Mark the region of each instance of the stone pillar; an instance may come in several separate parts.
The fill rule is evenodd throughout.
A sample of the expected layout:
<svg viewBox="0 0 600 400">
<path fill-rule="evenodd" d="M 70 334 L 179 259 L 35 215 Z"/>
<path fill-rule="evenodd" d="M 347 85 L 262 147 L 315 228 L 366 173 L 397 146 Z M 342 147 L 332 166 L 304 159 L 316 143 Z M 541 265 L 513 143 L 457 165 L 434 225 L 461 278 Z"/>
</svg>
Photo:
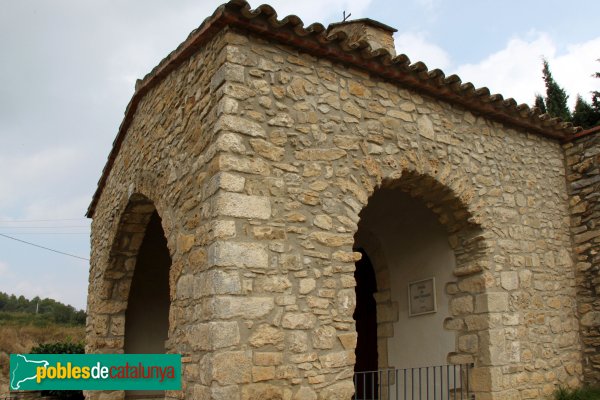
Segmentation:
<svg viewBox="0 0 600 400">
<path fill-rule="evenodd" d="M 583 364 L 585 381 L 590 384 L 600 384 L 600 254 L 600 128 L 578 138 L 564 146 L 566 156 L 567 176 L 567 183 L 570 194 L 571 229 L 573 245 L 573 253 L 576 270 L 576 281 L 578 292 L 577 300 L 583 353 Z"/>
</svg>

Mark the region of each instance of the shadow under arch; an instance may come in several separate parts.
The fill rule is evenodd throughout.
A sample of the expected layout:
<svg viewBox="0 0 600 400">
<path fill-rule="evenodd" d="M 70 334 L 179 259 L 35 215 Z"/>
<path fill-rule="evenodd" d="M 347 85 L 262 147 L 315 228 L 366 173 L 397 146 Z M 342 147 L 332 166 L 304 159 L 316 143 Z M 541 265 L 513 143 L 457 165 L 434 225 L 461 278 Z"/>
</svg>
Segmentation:
<svg viewBox="0 0 600 400">
<path fill-rule="evenodd" d="M 378 365 L 379 369 L 398 367 L 389 361 L 388 344 L 394 336 L 394 323 L 399 322 L 399 304 L 391 294 L 390 271 L 393 266 L 388 259 L 386 251 L 390 251 L 382 242 L 381 238 L 365 222 L 365 211 L 373 202 L 374 198 L 397 192 L 429 209 L 445 233 L 447 244 L 455 259 L 449 274 L 451 279 L 441 288 L 447 296 L 447 305 L 448 315 L 440 321 L 437 329 L 455 332 L 452 347 L 447 353 L 445 361 L 450 364 L 477 363 L 489 349 L 482 348 L 487 344 L 481 343 L 477 346 L 464 346 L 465 338 L 478 333 L 477 329 L 484 330 L 484 327 L 468 327 L 464 320 L 479 312 L 475 308 L 475 299 L 493 286 L 494 282 L 485 271 L 488 267 L 489 248 L 486 237 L 486 229 L 478 222 L 481 218 L 472 211 L 477 207 L 471 203 L 473 196 L 466 185 L 459 184 L 454 186 L 465 190 L 460 192 L 441 182 L 436 177 L 410 170 L 406 170 L 391 179 L 383 179 L 371 194 L 366 204 L 360 212 L 358 226 L 354 236 L 354 250 L 363 249 L 372 261 L 377 283 L 377 292 L 373 295 L 376 301 Z"/>
</svg>

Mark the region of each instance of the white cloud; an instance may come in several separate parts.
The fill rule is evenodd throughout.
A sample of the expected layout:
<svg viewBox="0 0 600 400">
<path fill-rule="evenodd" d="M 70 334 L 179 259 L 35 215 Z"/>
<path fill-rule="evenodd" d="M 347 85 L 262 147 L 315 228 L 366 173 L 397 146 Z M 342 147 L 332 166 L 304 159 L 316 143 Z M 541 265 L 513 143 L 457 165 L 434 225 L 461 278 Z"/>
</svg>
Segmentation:
<svg viewBox="0 0 600 400">
<path fill-rule="evenodd" d="M 486 57 L 478 63 L 461 65 L 455 68 L 455 72 L 465 81 L 472 81 L 476 87 L 487 86 L 492 93 L 501 93 L 505 98 L 512 97 L 519 103 L 532 104 L 536 93 L 546 93 L 542 76 L 542 58 L 546 58 L 549 62 L 554 78 L 570 95 L 569 102 L 572 108 L 577 93 L 581 93 L 585 98 L 589 98 L 589 91 L 598 87 L 600 82 L 590 76 L 600 65 L 595 59 L 600 55 L 600 37 L 584 43 L 569 46 L 563 54 L 558 54 L 557 45 L 547 33 L 537 33 L 532 40 L 526 40 L 519 38 L 515 38 L 509 41 L 505 48 Z"/>
<path fill-rule="evenodd" d="M 591 96 L 589 92 L 593 90 L 600 90 L 600 80 L 591 76 L 594 72 L 600 71 L 600 63 L 596 60 L 600 58 L 600 37 L 594 39 L 584 43 L 572 45 L 568 47 L 566 54 L 560 55 L 550 60 L 551 69 L 555 78 L 560 85 L 566 88 L 567 92 L 570 96 L 569 100 L 573 105 L 578 93 L 589 102 Z"/>
<path fill-rule="evenodd" d="M 4 276 L 8 274 L 9 272 L 9 266 L 7 263 L 0 261 L 0 276 Z"/>
<path fill-rule="evenodd" d="M 9 267 L 7 263 L 0 262 L 0 277 L 5 278 L 0 281 L 0 291 L 17 296 L 23 296 L 29 299 L 39 296 L 41 298 L 51 298 L 64 303 L 72 305 L 79 309 L 85 309 L 86 301 L 86 286 L 78 285 L 71 279 L 57 279 L 42 272 L 39 277 L 34 277 L 30 276 L 24 277 L 17 276 Z"/>
<path fill-rule="evenodd" d="M 428 69 L 438 68 L 442 69 L 447 68 L 450 64 L 450 58 L 447 52 L 437 45 L 427 41 L 425 33 L 413 32 L 406 32 L 404 33 L 397 33 L 394 38 L 396 50 L 398 54 L 404 54 L 410 57 L 411 63 L 421 61 L 428 65 Z"/>
<path fill-rule="evenodd" d="M 47 219 L 49 216 L 53 219 L 61 219 L 84 218 L 84 214 L 91 200 L 90 196 L 86 194 L 74 197 L 58 198 L 51 198 L 41 199 L 31 203 L 24 207 L 23 219 Z M 77 221 L 78 225 L 87 223 L 81 221 Z"/>
<path fill-rule="evenodd" d="M 492 93 L 501 93 L 505 98 L 512 97 L 520 103 L 532 103 L 535 93 L 542 93 L 544 88 L 543 81 L 541 76 L 542 58 L 545 57 L 551 60 L 556 52 L 556 48 L 550 37 L 544 34 L 539 34 L 535 39 L 529 42 L 519 38 L 515 38 L 509 41 L 505 48 L 488 56 L 476 64 L 467 64 L 456 67 L 456 72 L 463 80 L 472 82 L 476 87 L 487 86 Z"/>
<path fill-rule="evenodd" d="M 436 2 L 436 0 L 415 0 L 416 3 L 422 7 L 429 11 L 433 10 Z"/>
<path fill-rule="evenodd" d="M 0 207 L 7 207 L 19 202 L 21 206 L 30 206 L 32 202 L 38 201 L 50 197 L 48 193 L 53 193 L 64 201 L 64 197 L 60 195 L 61 188 L 67 188 L 69 179 L 73 177 L 85 162 L 85 156 L 76 148 L 68 146 L 58 147 L 50 146 L 42 150 L 29 154 L 0 154 L 0 170 L 9 172 L 0 175 Z"/>
</svg>

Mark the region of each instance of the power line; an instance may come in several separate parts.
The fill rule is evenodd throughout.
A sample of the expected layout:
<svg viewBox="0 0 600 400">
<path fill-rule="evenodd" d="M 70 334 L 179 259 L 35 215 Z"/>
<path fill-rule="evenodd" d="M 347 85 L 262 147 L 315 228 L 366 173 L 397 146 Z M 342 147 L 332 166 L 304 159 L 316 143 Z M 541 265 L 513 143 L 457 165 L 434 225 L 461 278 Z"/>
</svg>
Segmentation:
<svg viewBox="0 0 600 400">
<path fill-rule="evenodd" d="M 89 226 L 73 225 L 64 225 L 62 226 L 0 226 L 0 228 L 21 229 L 45 229 L 64 228 L 83 228 L 87 229 L 91 228 Z M 4 224 L 1 221 L 0 224 Z"/>
<path fill-rule="evenodd" d="M 9 235 L 85 235 L 89 236 L 91 234 L 88 232 L 0 232 L 1 233 Z"/>
<path fill-rule="evenodd" d="M 68 218 L 66 219 L 0 219 L 0 223 L 7 222 L 23 223 L 28 222 L 42 222 L 63 221 L 78 221 L 89 220 L 86 218 Z"/>
<path fill-rule="evenodd" d="M 46 247 L 33 243 L 29 242 L 19 239 L 0 233 L 0 236 L 16 241 L 36 247 L 43 249 L 60 254 L 64 255 L 83 260 L 89 261 L 89 259 L 78 256 L 64 252 Z"/>
</svg>

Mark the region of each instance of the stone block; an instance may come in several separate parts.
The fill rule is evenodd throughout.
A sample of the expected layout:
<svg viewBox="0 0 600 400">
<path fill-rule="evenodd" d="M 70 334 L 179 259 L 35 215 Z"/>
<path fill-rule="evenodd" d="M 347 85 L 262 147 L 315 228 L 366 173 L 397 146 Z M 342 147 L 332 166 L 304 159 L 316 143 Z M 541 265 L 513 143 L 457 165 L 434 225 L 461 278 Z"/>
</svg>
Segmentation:
<svg viewBox="0 0 600 400">
<path fill-rule="evenodd" d="M 346 333 L 338 334 L 338 338 L 342 345 L 345 350 L 353 350 L 356 348 L 357 338 L 357 334 L 356 332 L 352 332 L 350 333 Z"/>
<path fill-rule="evenodd" d="M 209 323 L 209 332 L 213 349 L 219 349 L 237 345 L 240 343 L 240 335 L 238 322 L 234 321 L 215 321 Z"/>
<path fill-rule="evenodd" d="M 340 315 L 352 317 L 354 311 L 356 306 L 356 294 L 354 289 L 343 289 L 338 291 L 337 296 L 337 310 Z M 381 306 L 383 305 L 378 305 L 378 313 Z"/>
<path fill-rule="evenodd" d="M 263 383 L 254 383 L 256 384 L 246 385 L 242 388 L 242 394 L 241 399 L 244 400 L 285 400 L 290 399 L 292 395 L 290 389 L 286 387 Z"/>
<path fill-rule="evenodd" d="M 295 353 L 302 353 L 308 350 L 308 336 L 306 332 L 300 331 L 292 331 L 286 333 L 286 348 Z"/>
<path fill-rule="evenodd" d="M 279 328 L 265 324 L 262 324 L 254 330 L 250 336 L 249 340 L 249 344 L 254 347 L 262 347 L 268 345 L 273 345 L 277 347 L 281 347 L 284 339 L 284 332 Z"/>
<path fill-rule="evenodd" d="M 293 400 L 317 400 L 317 395 L 315 391 L 311 388 L 307 386 L 302 386 L 296 393 L 293 398 Z"/>
<path fill-rule="evenodd" d="M 473 298 L 469 294 L 465 296 L 455 297 L 451 299 L 450 304 L 450 311 L 451 315 L 456 316 L 472 313 L 474 309 Z"/>
<path fill-rule="evenodd" d="M 475 313 L 498 312 L 504 312 L 509 311 L 509 300 L 508 293 L 502 292 L 492 292 L 481 294 L 476 296 L 475 305 Z"/>
<path fill-rule="evenodd" d="M 272 161 L 281 161 L 285 154 L 285 149 L 281 147 L 276 146 L 265 140 L 261 139 L 251 139 L 250 144 L 253 150 L 259 155 L 263 157 Z"/>
<path fill-rule="evenodd" d="M 290 313 L 292 312 L 283 314 L 281 325 L 287 329 L 311 329 L 315 326 L 316 322 L 316 316 L 311 313 Z"/>
<path fill-rule="evenodd" d="M 318 227 L 325 230 L 328 230 L 332 228 L 332 218 L 327 215 L 321 214 L 314 217 L 313 224 Z"/>
<path fill-rule="evenodd" d="M 212 77 L 210 85 L 211 91 L 215 91 L 220 85 L 226 81 L 244 83 L 244 67 L 240 65 L 228 63 L 224 63 L 214 74 Z"/>
<path fill-rule="evenodd" d="M 313 348 L 318 349 L 332 349 L 336 342 L 336 329 L 331 326 L 320 326 L 313 331 L 312 336 L 312 340 Z"/>
<path fill-rule="evenodd" d="M 346 400 L 351 399 L 353 395 L 355 390 L 352 380 L 347 380 L 338 382 L 326 387 L 321 388 L 318 393 L 318 400 Z"/>
<path fill-rule="evenodd" d="M 518 276 L 518 272 L 514 271 L 502 271 L 501 274 L 501 284 L 504 289 L 509 291 L 517 289 L 519 285 Z"/>
<path fill-rule="evenodd" d="M 307 294 L 314 290 L 316 286 L 316 282 L 315 279 L 311 278 L 304 278 L 299 281 L 299 293 L 302 294 Z"/>
<path fill-rule="evenodd" d="M 246 195 L 238 193 L 223 192 L 216 195 L 213 204 L 213 209 L 216 215 L 228 216 L 241 218 L 260 219 L 264 220 L 271 218 L 271 205 L 269 197 L 260 196 Z"/>
<path fill-rule="evenodd" d="M 223 131 L 238 133 L 254 137 L 266 137 L 265 131 L 260 124 L 249 119 L 231 115 L 224 114 L 219 117 L 220 118 L 216 121 L 214 129 L 215 133 Z"/>
<path fill-rule="evenodd" d="M 283 361 L 283 353 L 279 352 L 262 352 L 254 351 L 254 364 L 260 366 L 274 366 L 281 365 Z"/>
<path fill-rule="evenodd" d="M 217 266 L 224 267 L 254 268 L 259 269 L 269 269 L 269 261 L 268 252 L 265 245 L 260 243 L 223 241 L 214 242 L 209 248 L 208 253 L 208 263 L 209 267 Z"/>
<path fill-rule="evenodd" d="M 220 384 L 223 385 L 230 385 L 234 384 L 247 383 L 251 382 L 252 376 L 252 363 L 251 352 L 243 351 L 233 351 L 231 352 L 223 352 L 215 354 L 212 359 L 212 378 Z"/>
<path fill-rule="evenodd" d="M 352 245 L 354 243 L 354 239 L 351 235 L 343 234 L 338 234 L 327 232 L 314 232 L 310 234 L 310 238 L 316 241 L 321 244 L 330 247 L 336 247 Z"/>
<path fill-rule="evenodd" d="M 275 378 L 275 366 L 252 366 L 252 378 L 253 382 L 267 381 Z"/>
<path fill-rule="evenodd" d="M 207 308 L 205 315 L 209 318 L 215 318 L 224 319 L 237 318 L 254 319 L 266 316 L 274 309 L 274 299 L 271 297 L 253 297 L 247 296 L 243 297 L 223 296 L 216 296 L 206 301 L 205 308 Z"/>
<path fill-rule="evenodd" d="M 355 364 L 356 360 L 354 351 L 340 351 L 338 352 L 328 353 L 319 356 L 319 360 L 323 368 L 336 368 L 348 366 L 352 366 Z"/>
<path fill-rule="evenodd" d="M 205 271 L 197 274 L 194 279 L 194 289 L 193 298 L 199 298 L 217 294 L 241 294 L 241 281 L 238 273 L 233 271 L 226 271 L 214 269 L 213 270 Z"/>
<path fill-rule="evenodd" d="M 228 322 L 222 321 L 205 323 L 197 323 L 188 328 L 187 332 L 186 339 L 193 349 L 197 351 L 215 350 L 237 345 L 240 341 L 240 336 L 238 323 L 234 321 Z"/>
<path fill-rule="evenodd" d="M 209 182 L 207 190 L 206 197 L 209 197 L 220 189 L 229 192 L 239 192 L 243 191 L 245 184 L 245 178 L 242 176 L 228 172 L 219 172 Z"/>
<path fill-rule="evenodd" d="M 586 313 L 581 316 L 580 321 L 581 325 L 585 327 L 596 327 L 600 326 L 600 312 L 596 311 L 591 311 Z"/>
<path fill-rule="evenodd" d="M 458 349 L 463 352 L 473 354 L 478 352 L 479 347 L 478 336 L 474 334 L 469 334 L 467 335 L 463 335 L 459 336 L 458 341 Z"/>
<path fill-rule="evenodd" d="M 296 151 L 294 155 L 296 159 L 304 161 L 333 161 L 339 159 L 343 157 L 347 154 L 346 151 L 338 148 L 332 148 L 328 149 L 308 149 Z"/>
<path fill-rule="evenodd" d="M 230 154 L 225 153 L 218 156 L 213 161 L 212 169 L 217 169 L 223 171 L 234 171 L 257 175 L 266 176 L 270 174 L 270 168 L 268 163 L 261 158 L 254 158 L 240 157 Z"/>
<path fill-rule="evenodd" d="M 210 388 L 211 395 L 210 400 L 240 400 L 240 388 L 236 385 L 231 385 L 229 386 L 214 386 Z M 194 397 L 194 400 L 198 398 Z"/>
</svg>

